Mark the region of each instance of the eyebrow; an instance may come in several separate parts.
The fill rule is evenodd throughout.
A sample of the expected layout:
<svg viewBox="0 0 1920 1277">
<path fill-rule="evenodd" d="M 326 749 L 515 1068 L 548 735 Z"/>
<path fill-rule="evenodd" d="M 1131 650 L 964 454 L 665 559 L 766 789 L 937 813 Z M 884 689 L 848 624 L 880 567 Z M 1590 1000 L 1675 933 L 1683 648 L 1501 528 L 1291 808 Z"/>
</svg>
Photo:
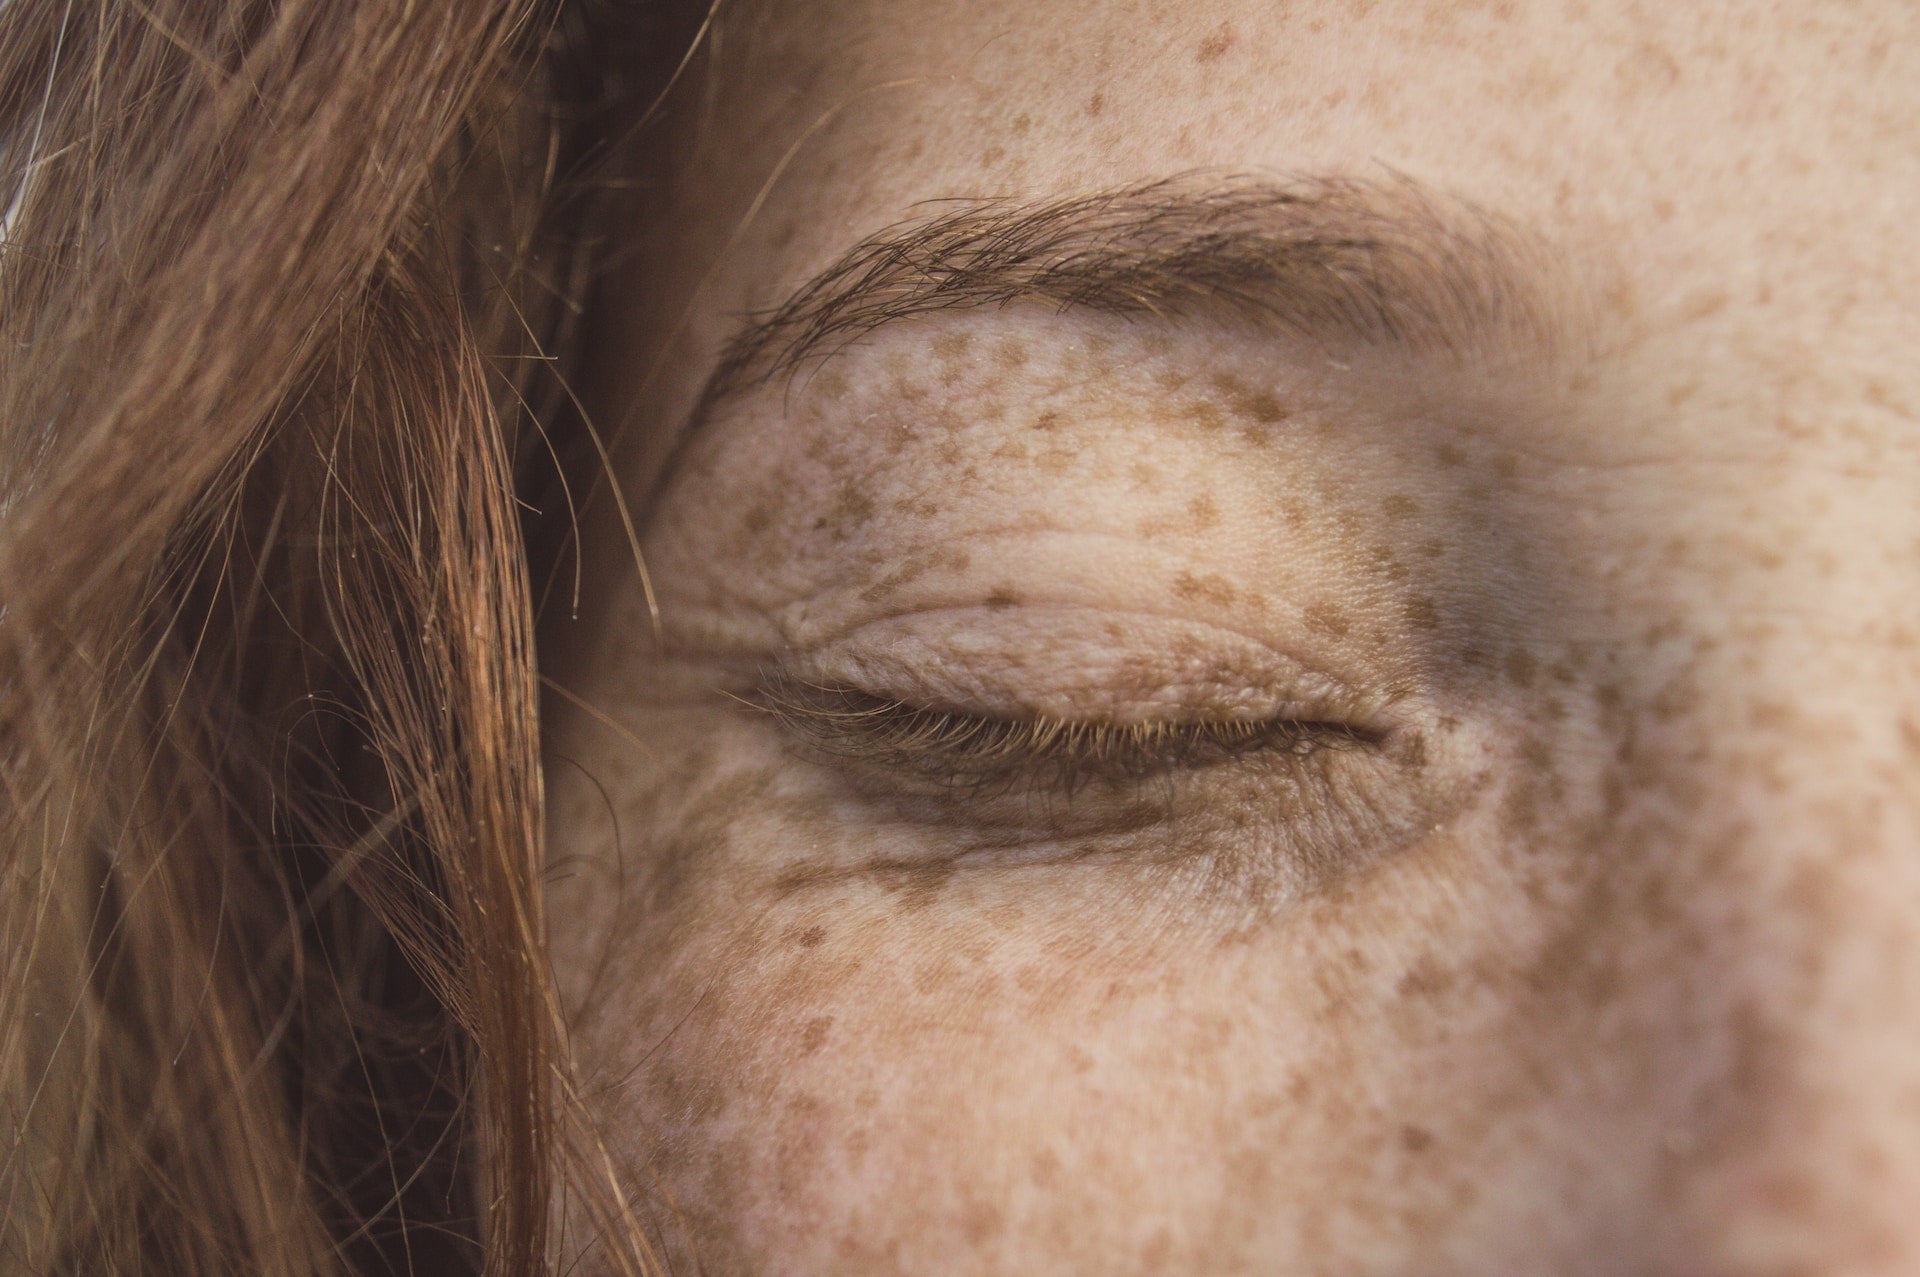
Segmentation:
<svg viewBox="0 0 1920 1277">
<path fill-rule="evenodd" d="M 1482 208 L 1397 175 L 1385 181 L 1344 178 L 1262 179 L 1190 175 L 1033 203 L 1006 199 L 939 201 L 938 212 L 887 228 L 863 241 L 772 309 L 753 315 L 725 349 L 702 398 L 707 407 L 738 390 L 777 379 L 894 321 L 932 313 L 1030 303 L 1163 320 L 1210 318 L 1333 346 L 1389 346 L 1462 355 L 1496 340 L 1510 346 L 1548 347 L 1566 326 L 1552 303 L 1555 257 L 1541 239 Z"/>
</svg>

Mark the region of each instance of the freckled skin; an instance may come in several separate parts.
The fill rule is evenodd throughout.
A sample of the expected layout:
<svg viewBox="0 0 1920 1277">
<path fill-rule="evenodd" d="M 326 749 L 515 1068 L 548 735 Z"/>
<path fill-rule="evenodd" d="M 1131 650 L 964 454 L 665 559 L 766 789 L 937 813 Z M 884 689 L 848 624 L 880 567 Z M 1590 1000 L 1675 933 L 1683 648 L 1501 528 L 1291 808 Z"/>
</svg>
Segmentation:
<svg viewBox="0 0 1920 1277">
<path fill-rule="evenodd" d="M 612 1145 L 678 1266 L 708 1273 L 1913 1274 L 1920 1263 L 1920 527 L 1919 12 L 1907 3 L 1255 3 L 1065 5 L 847 2 L 737 7 L 673 125 L 675 171 L 598 323 L 601 417 L 630 423 L 620 474 L 637 502 L 669 647 L 661 652 L 613 516 L 593 513 L 582 619 L 548 635 L 547 667 L 596 713 L 552 705 L 553 957 Z M 874 334 L 774 391 L 743 397 L 677 453 L 671 438 L 738 315 L 765 309 L 864 235 L 954 194 L 1064 195 L 1184 171 L 1373 173 L 1380 163 L 1489 209 L 1551 242 L 1590 312 L 1567 358 L 1499 364 L 1345 360 L 1232 331 L 1011 307 L 922 317 Z M 1334 684 L 1394 724 L 1384 743 L 1300 772 L 1250 762 L 1089 807 L 1058 799 L 917 808 L 802 750 L 745 697 L 759 663 L 817 651 L 864 678 L 920 679 L 954 696 L 1163 713 L 1170 702 Z M 805 131 L 756 221 L 735 228 Z"/>
</svg>

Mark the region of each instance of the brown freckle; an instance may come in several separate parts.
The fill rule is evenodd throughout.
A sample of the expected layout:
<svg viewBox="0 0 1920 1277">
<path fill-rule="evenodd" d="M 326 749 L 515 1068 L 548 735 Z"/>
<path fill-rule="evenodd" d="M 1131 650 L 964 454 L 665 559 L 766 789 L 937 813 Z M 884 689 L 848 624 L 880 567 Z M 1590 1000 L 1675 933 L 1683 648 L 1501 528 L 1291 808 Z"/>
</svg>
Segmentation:
<svg viewBox="0 0 1920 1277">
<path fill-rule="evenodd" d="M 802 948 L 814 948 L 818 946 L 824 941 L 826 933 L 824 926 L 814 925 L 804 930 L 798 937 L 796 943 Z"/>
<path fill-rule="evenodd" d="M 1094 92 L 1087 101 L 1085 109 L 1086 114 L 1091 117 L 1097 117 L 1103 113 L 1106 105 L 1104 93 Z"/>
<path fill-rule="evenodd" d="M 1202 494 L 1191 499 L 1187 504 L 1187 511 L 1196 529 L 1204 530 L 1215 525 L 1219 518 L 1219 508 L 1210 496 Z"/>
<path fill-rule="evenodd" d="M 954 360 L 963 357 L 970 349 L 973 339 L 972 334 L 965 332 L 941 334 L 933 343 L 935 355 L 944 360 Z"/>
<path fill-rule="evenodd" d="M 1210 400 L 1203 399 L 1188 405 L 1181 414 L 1196 424 L 1208 429 L 1217 429 L 1224 424 L 1225 415 L 1218 404 Z"/>
<path fill-rule="evenodd" d="M 1049 1149 L 1042 1149 L 1031 1158 L 1033 1183 L 1041 1187 L 1050 1187 L 1057 1181 L 1062 1165 L 1058 1156 Z"/>
<path fill-rule="evenodd" d="M 1030 115 L 1023 113 L 1015 117 L 1011 124 L 1011 131 L 1017 135 L 1023 135 L 1031 129 L 1032 119 Z"/>
<path fill-rule="evenodd" d="M 850 483 L 840 490 L 830 511 L 815 522 L 814 528 L 818 530 L 831 528 L 835 540 L 844 539 L 874 516 L 876 508 L 871 496 Z"/>
<path fill-rule="evenodd" d="M 1431 1132 L 1412 1124 L 1403 1125 L 1400 1135 L 1402 1145 L 1410 1153 L 1418 1155 L 1425 1152 L 1434 1144 L 1435 1138 Z"/>
<path fill-rule="evenodd" d="M 1455 982 L 1454 974 L 1438 966 L 1430 959 L 1424 959 L 1404 973 L 1396 985 L 1396 994 L 1402 998 L 1415 997 L 1427 997 L 1447 991 Z"/>
<path fill-rule="evenodd" d="M 1263 391 L 1250 394 L 1238 400 L 1235 406 L 1241 415 L 1261 424 L 1272 424 L 1282 421 L 1291 415 L 1272 393 Z"/>
<path fill-rule="evenodd" d="M 1426 744 L 1424 738 L 1416 735 L 1408 738 L 1398 751 L 1398 760 L 1401 765 L 1411 769 L 1417 770 L 1425 767 L 1428 761 Z"/>
<path fill-rule="evenodd" d="M 1235 42 L 1235 35 L 1230 24 L 1223 24 L 1202 40 L 1196 50 L 1197 60 L 1203 63 L 1215 61 L 1224 56 L 1232 47 Z"/>
<path fill-rule="evenodd" d="M 1173 587 L 1176 594 L 1181 598 L 1192 601 L 1203 601 L 1221 606 L 1230 605 L 1234 600 L 1237 593 L 1231 583 L 1217 574 L 1200 575 L 1189 572 L 1181 572 L 1174 578 Z"/>
<path fill-rule="evenodd" d="M 1351 623 L 1338 609 L 1326 604 L 1316 603 L 1304 608 L 1303 617 L 1308 629 L 1337 639 L 1345 637 L 1351 630 Z"/>
<path fill-rule="evenodd" d="M 772 516 L 765 503 L 760 503 L 751 508 L 743 520 L 743 525 L 748 533 L 757 535 L 764 532 L 771 526 Z"/>
<path fill-rule="evenodd" d="M 992 167 L 1004 159 L 1006 153 L 1004 147 L 994 146 L 987 149 L 981 156 L 979 162 L 982 167 Z"/>
<path fill-rule="evenodd" d="M 1711 317 L 1718 314 L 1726 308 L 1731 299 L 1723 289 L 1708 289 L 1688 299 L 1682 310 L 1682 317 L 1686 320 L 1695 321 Z"/>
<path fill-rule="evenodd" d="M 1524 649 L 1515 649 L 1508 654 L 1505 663 L 1505 671 L 1509 681 L 1522 688 L 1532 687 L 1537 671 L 1537 665 L 1532 655 Z"/>
<path fill-rule="evenodd" d="M 989 1204 L 976 1202 L 969 1205 L 962 1217 L 962 1228 L 968 1240 L 976 1246 L 1005 1231 L 1005 1221 L 1002 1212 Z"/>
<path fill-rule="evenodd" d="M 1392 580 L 1401 580 L 1407 576 L 1407 572 L 1389 548 L 1383 545 L 1373 545 L 1368 551 L 1368 557 L 1382 575 Z M 1357 535 L 1361 526 L 1356 522 L 1350 526 L 1350 531 Z"/>
<path fill-rule="evenodd" d="M 1404 610 L 1408 622 L 1418 629 L 1429 631 L 1437 629 L 1439 625 L 1439 615 L 1435 600 L 1428 596 L 1420 596 L 1408 601 Z"/>
<path fill-rule="evenodd" d="M 1434 448 L 1434 456 L 1441 465 L 1451 468 L 1461 466 L 1465 461 L 1465 455 L 1460 448 L 1451 444 L 1441 443 Z"/>
<path fill-rule="evenodd" d="M 1390 518 L 1401 519 L 1412 516 L 1418 512 L 1419 508 L 1418 502 L 1412 498 L 1403 494 L 1396 494 L 1386 498 L 1383 504 L 1384 513 Z"/>
<path fill-rule="evenodd" d="M 1047 411 L 1042 413 L 1032 422 L 1032 429 L 1044 431 L 1050 431 L 1058 427 L 1061 422 L 1061 414 L 1055 411 Z"/>
<path fill-rule="evenodd" d="M 1003 586 L 994 589 L 985 599 L 985 606 L 991 609 L 1003 609 L 1016 606 L 1018 602 L 1017 596 L 1011 588 Z"/>
<path fill-rule="evenodd" d="M 834 1021 L 832 1016 L 820 1016 L 809 1019 L 803 1026 L 799 1049 L 802 1056 L 810 1055 L 818 1051 L 827 1039 Z"/>
</svg>

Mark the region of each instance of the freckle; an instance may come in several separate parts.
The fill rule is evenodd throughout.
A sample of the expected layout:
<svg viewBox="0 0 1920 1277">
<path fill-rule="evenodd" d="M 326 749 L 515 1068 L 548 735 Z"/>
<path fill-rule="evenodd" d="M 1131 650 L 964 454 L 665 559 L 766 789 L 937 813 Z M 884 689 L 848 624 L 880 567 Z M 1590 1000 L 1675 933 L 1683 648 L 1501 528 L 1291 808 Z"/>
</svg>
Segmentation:
<svg viewBox="0 0 1920 1277">
<path fill-rule="evenodd" d="M 1700 384 L 1696 381 L 1687 381 L 1671 388 L 1667 395 L 1667 403 L 1670 408 L 1678 408 L 1682 406 L 1696 394 Z"/>
<path fill-rule="evenodd" d="M 1235 405 L 1241 415 L 1263 425 L 1270 425 L 1286 419 L 1291 414 L 1270 392 L 1257 392 L 1240 399 Z"/>
<path fill-rule="evenodd" d="M 1427 750 L 1424 738 L 1416 735 L 1408 738 L 1398 751 L 1397 761 L 1403 766 L 1413 770 L 1419 770 L 1427 765 Z"/>
<path fill-rule="evenodd" d="M 944 360 L 956 360 L 966 355 L 972 344 L 973 339 L 972 334 L 965 332 L 941 334 L 932 344 L 936 356 Z"/>
<path fill-rule="evenodd" d="M 1219 405 L 1210 400 L 1200 400 L 1184 408 L 1182 415 L 1191 421 L 1207 429 L 1217 429 L 1224 424 L 1225 416 Z"/>
<path fill-rule="evenodd" d="M 1416 997 L 1427 997 L 1446 992 L 1455 982 L 1454 974 L 1439 967 L 1430 959 L 1424 959 L 1404 973 L 1396 985 L 1396 992 L 1401 998 Z"/>
<path fill-rule="evenodd" d="M 1350 622 L 1338 609 L 1326 604 L 1317 603 L 1304 608 L 1303 617 L 1308 629 L 1336 639 L 1345 637 L 1351 630 Z"/>
<path fill-rule="evenodd" d="M 994 589 L 985 599 L 985 606 L 991 609 L 1003 609 L 1017 606 L 1018 598 L 1012 588 L 1001 586 Z"/>
<path fill-rule="evenodd" d="M 799 1052 L 802 1056 L 810 1055 L 818 1051 L 826 1041 L 834 1021 L 832 1016 L 822 1016 L 809 1019 L 803 1027 L 801 1037 Z"/>
<path fill-rule="evenodd" d="M 1000 1234 L 1005 1228 L 1004 1218 L 1000 1210 L 988 1204 L 975 1202 L 969 1205 L 962 1216 L 962 1229 L 969 1242 L 977 1246 Z"/>
<path fill-rule="evenodd" d="M 1419 596 L 1408 601 L 1404 610 L 1408 622 L 1419 630 L 1431 631 L 1439 627 L 1439 615 L 1435 600 L 1428 596 Z"/>
<path fill-rule="evenodd" d="M 831 528 L 836 541 L 844 539 L 873 517 L 876 511 L 875 504 L 870 496 L 856 487 L 848 485 L 840 490 L 829 514 L 821 517 L 814 525 L 816 530 Z"/>
<path fill-rule="evenodd" d="M 1221 606 L 1231 605 L 1238 593 L 1229 581 L 1216 574 L 1201 575 L 1182 571 L 1174 578 L 1173 587 L 1177 596 L 1190 601 L 1203 601 Z"/>
<path fill-rule="evenodd" d="M 1141 1261 L 1144 1272 L 1164 1271 L 1171 1257 L 1173 1243 L 1169 1230 L 1162 1226 L 1154 1232 L 1143 1248 L 1141 1254 Z"/>
<path fill-rule="evenodd" d="M 1411 1124 L 1402 1126 L 1401 1135 L 1402 1146 L 1410 1153 L 1421 1154 L 1428 1150 L 1436 1141 L 1431 1132 Z"/>
<path fill-rule="evenodd" d="M 1001 342 L 995 350 L 995 360 L 1003 366 L 1013 370 L 1023 366 L 1029 356 L 1024 343 L 1013 339 L 1008 339 Z"/>
<path fill-rule="evenodd" d="M 1441 443 L 1434 448 L 1434 456 L 1441 465 L 1452 468 L 1462 465 L 1465 461 L 1465 455 L 1456 445 Z"/>
<path fill-rule="evenodd" d="M 817 947 L 824 941 L 826 933 L 825 928 L 817 924 L 804 930 L 797 938 L 796 942 L 800 947 L 809 949 Z"/>
<path fill-rule="evenodd" d="M 1089 117 L 1097 117 L 1102 114 L 1106 106 L 1106 100 L 1103 93 L 1097 92 L 1090 96 L 1086 103 L 1085 112 Z"/>
<path fill-rule="evenodd" d="M 992 167 L 1001 162 L 1005 156 L 1005 148 L 998 146 L 994 146 L 987 149 L 981 156 L 979 162 L 982 167 Z"/>
<path fill-rule="evenodd" d="M 1235 35 L 1230 24 L 1222 24 L 1219 28 L 1202 40 L 1198 46 L 1196 55 L 1198 60 L 1203 63 L 1215 61 L 1224 56 L 1232 47 L 1235 41 Z"/>
<path fill-rule="evenodd" d="M 1187 504 L 1187 512 L 1196 530 L 1203 530 L 1213 526 L 1219 521 L 1219 508 L 1211 497 L 1203 493 L 1191 499 Z"/>
<path fill-rule="evenodd" d="M 1050 431 L 1056 429 L 1061 423 L 1061 414 L 1054 411 L 1047 411 L 1040 414 L 1032 423 L 1032 429 L 1043 431 Z"/>
<path fill-rule="evenodd" d="M 1419 506 L 1414 499 L 1403 494 L 1395 494 L 1387 498 L 1383 503 L 1383 511 L 1389 518 L 1398 519 L 1409 517 L 1418 512 Z"/>
<path fill-rule="evenodd" d="M 748 532 L 756 535 L 764 532 L 771 526 L 772 516 L 766 505 L 762 502 L 749 510 L 743 521 L 743 525 Z"/>
<path fill-rule="evenodd" d="M 1035 1185 L 1044 1188 L 1051 1187 L 1057 1182 L 1062 1165 L 1058 1156 L 1049 1149 L 1042 1149 L 1031 1158 L 1031 1178 Z"/>
<path fill-rule="evenodd" d="M 1011 131 L 1016 135 L 1023 135 L 1031 129 L 1032 120 L 1030 115 L 1022 113 L 1011 122 Z"/>
<path fill-rule="evenodd" d="M 1150 463 L 1143 461 L 1135 461 L 1130 469 L 1130 475 L 1135 487 L 1151 490 L 1155 490 L 1159 487 L 1160 475 L 1159 470 Z"/>
<path fill-rule="evenodd" d="M 1170 395 L 1184 388 L 1191 380 L 1191 376 L 1169 369 L 1163 369 L 1155 373 L 1154 378 L 1155 384 L 1164 392 Z"/>
<path fill-rule="evenodd" d="M 1532 655 L 1524 649 L 1515 649 L 1508 654 L 1505 663 L 1505 672 L 1509 681 L 1522 688 L 1528 688 L 1533 685 L 1537 671 L 1537 665 Z"/>
</svg>

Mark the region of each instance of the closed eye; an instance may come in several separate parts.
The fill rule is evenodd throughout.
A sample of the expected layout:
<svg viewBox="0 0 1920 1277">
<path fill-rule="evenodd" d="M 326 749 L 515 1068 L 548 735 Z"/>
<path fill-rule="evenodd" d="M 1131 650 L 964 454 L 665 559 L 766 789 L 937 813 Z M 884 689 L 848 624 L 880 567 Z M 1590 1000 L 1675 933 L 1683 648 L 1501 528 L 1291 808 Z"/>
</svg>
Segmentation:
<svg viewBox="0 0 1920 1277">
<path fill-rule="evenodd" d="M 1014 791 L 1049 792 L 1065 797 L 1087 787 L 1120 787 L 1162 774 L 1205 769 L 1257 754 L 1298 759 L 1327 751 L 1350 750 L 1381 744 L 1379 735 L 1343 722 L 1300 718 L 1166 718 L 1124 721 L 1046 716 L 1018 717 L 987 715 L 911 703 L 843 684 L 818 684 L 775 675 L 765 680 L 757 703 L 774 714 L 808 752 L 884 772 L 958 796 L 990 797 Z"/>
</svg>

